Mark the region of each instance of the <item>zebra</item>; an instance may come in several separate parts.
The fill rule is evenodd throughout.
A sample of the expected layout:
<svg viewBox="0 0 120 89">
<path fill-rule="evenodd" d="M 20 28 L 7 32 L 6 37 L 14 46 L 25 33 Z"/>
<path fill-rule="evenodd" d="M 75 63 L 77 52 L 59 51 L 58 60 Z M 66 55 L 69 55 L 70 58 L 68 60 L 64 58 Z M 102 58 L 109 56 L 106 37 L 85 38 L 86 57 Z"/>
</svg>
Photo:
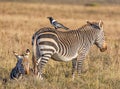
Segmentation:
<svg viewBox="0 0 120 89">
<path fill-rule="evenodd" d="M 52 25 L 53 25 L 55 29 L 61 28 L 67 30 L 69 30 L 69 28 L 60 23 L 53 19 L 53 17 L 47 17 L 49 20 L 51 24 Z"/>
<path fill-rule="evenodd" d="M 35 33 L 33 34 L 32 39 L 33 54 L 32 57 L 34 68 L 33 67 L 34 71 L 35 75 L 36 75 L 41 79 L 43 79 L 42 72 L 44 71 L 42 71 L 45 65 L 48 61 L 51 58 L 56 61 L 72 61 L 72 76 L 74 80 L 75 71 L 77 70 L 78 75 L 80 76 L 81 73 L 83 60 L 84 60 L 91 47 L 91 46 L 95 44 L 100 50 L 101 52 L 105 52 L 103 51 L 107 50 L 107 45 L 105 39 L 103 28 L 103 22 L 101 21 L 97 22 L 93 22 L 87 21 L 87 23 L 81 27 L 75 30 L 71 30 L 65 31 L 66 32 L 56 30 L 53 28 L 48 27 L 44 27 L 39 30 Z"/>
<path fill-rule="evenodd" d="M 20 56 L 17 52 L 13 51 L 14 54 L 17 59 L 17 61 L 16 65 L 12 70 L 10 74 L 10 79 L 15 79 L 13 80 L 21 79 L 23 75 L 28 74 L 29 74 L 29 62 L 28 58 L 30 53 L 30 51 L 28 48 L 25 53 L 21 55 Z"/>
</svg>

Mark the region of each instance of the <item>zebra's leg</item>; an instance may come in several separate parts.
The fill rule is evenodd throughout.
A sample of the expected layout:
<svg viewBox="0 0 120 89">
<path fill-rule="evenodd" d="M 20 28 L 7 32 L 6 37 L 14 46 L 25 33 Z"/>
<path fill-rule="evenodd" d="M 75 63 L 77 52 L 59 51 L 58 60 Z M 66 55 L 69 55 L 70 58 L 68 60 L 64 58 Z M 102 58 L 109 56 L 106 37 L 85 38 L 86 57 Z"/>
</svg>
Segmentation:
<svg viewBox="0 0 120 89">
<path fill-rule="evenodd" d="M 33 68 L 33 72 L 36 76 L 37 74 L 37 66 L 38 64 L 36 60 L 35 59 L 34 54 L 32 57 Z"/>
<path fill-rule="evenodd" d="M 72 77 L 74 81 L 75 76 L 75 72 L 77 68 L 77 58 L 74 58 L 72 61 Z"/>
<path fill-rule="evenodd" d="M 77 69 L 78 75 L 79 77 L 82 71 L 82 67 L 83 61 L 85 59 L 85 55 L 84 54 L 80 54 L 77 59 Z"/>
<path fill-rule="evenodd" d="M 43 75 L 42 77 L 43 69 L 45 65 L 51 57 L 51 55 L 43 55 L 40 59 L 38 66 L 38 76 L 42 81 L 43 79 Z"/>
</svg>

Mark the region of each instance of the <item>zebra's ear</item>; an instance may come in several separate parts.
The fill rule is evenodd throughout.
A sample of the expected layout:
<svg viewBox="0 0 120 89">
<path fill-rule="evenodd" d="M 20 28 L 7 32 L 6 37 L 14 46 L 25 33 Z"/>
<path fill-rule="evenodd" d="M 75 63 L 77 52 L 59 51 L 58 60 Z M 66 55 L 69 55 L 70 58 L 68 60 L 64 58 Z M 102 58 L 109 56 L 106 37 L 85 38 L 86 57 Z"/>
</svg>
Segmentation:
<svg viewBox="0 0 120 89">
<path fill-rule="evenodd" d="M 86 20 L 87 24 L 91 24 L 89 25 L 93 24 L 91 22 L 87 20 L 87 22 Z"/>
<path fill-rule="evenodd" d="M 99 27 L 102 28 L 103 27 L 103 23 L 100 19 L 99 23 Z"/>
</svg>

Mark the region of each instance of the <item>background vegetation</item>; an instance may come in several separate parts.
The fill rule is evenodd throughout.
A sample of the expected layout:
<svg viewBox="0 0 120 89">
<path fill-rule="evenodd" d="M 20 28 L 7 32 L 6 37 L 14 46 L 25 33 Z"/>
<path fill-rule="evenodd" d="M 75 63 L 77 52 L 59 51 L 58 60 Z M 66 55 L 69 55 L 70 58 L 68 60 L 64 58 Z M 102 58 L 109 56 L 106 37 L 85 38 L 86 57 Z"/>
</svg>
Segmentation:
<svg viewBox="0 0 120 89">
<path fill-rule="evenodd" d="M 10 2 L 0 2 L 0 57 L 0 89 L 120 89 L 120 34 L 120 6 L 118 5 L 113 5 L 109 3 L 105 6 L 100 4 L 90 5 L 79 5 L 73 4 L 75 5 L 67 4 L 60 4 L 38 3 L 32 3 Z M 76 29 L 80 27 L 86 23 L 86 20 L 95 21 L 103 20 L 104 24 L 104 29 L 106 37 L 106 40 L 108 44 L 108 49 L 106 52 L 102 53 L 99 51 L 97 47 L 93 46 L 91 49 L 84 62 L 83 69 L 83 73 L 82 71 L 81 77 L 78 78 L 77 75 L 74 81 L 72 81 L 71 74 L 71 62 L 56 62 L 52 60 L 50 60 L 45 69 L 45 80 L 41 81 L 34 78 L 32 74 L 28 76 L 26 76 L 22 79 L 17 81 L 8 81 L 7 83 L 3 83 L 3 78 L 9 78 L 9 74 L 12 68 L 15 66 L 16 60 L 12 52 L 14 50 L 19 52 L 20 53 L 24 52 L 27 48 L 30 48 L 32 52 L 31 39 L 31 38 L 34 32 L 36 32 L 39 28 L 44 27 L 51 27 L 51 26 L 47 18 L 45 18 L 49 16 L 52 16 L 60 22 L 72 29 Z M 31 55 L 30 57 L 30 64 L 31 62 Z"/>
<path fill-rule="evenodd" d="M 118 0 L 0 0 L 0 1 L 5 2 L 9 2 L 7 1 L 12 2 L 19 2 L 32 3 L 44 3 L 42 2 L 49 4 L 53 4 L 51 3 L 58 4 L 82 4 L 80 5 L 84 4 L 88 3 L 86 4 L 91 3 L 98 3 L 104 5 L 105 4 L 109 4 L 107 5 L 112 4 L 120 4 L 120 1 Z"/>
</svg>

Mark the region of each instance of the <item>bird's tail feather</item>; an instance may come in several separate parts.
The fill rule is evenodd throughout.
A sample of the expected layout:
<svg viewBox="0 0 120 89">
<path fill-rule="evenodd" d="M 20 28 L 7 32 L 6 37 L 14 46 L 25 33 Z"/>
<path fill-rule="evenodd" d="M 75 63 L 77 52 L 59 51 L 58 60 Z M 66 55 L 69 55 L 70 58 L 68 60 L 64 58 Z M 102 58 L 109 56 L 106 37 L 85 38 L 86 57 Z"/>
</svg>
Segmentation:
<svg viewBox="0 0 120 89">
<path fill-rule="evenodd" d="M 67 30 L 70 28 L 64 26 L 64 29 Z"/>
</svg>

